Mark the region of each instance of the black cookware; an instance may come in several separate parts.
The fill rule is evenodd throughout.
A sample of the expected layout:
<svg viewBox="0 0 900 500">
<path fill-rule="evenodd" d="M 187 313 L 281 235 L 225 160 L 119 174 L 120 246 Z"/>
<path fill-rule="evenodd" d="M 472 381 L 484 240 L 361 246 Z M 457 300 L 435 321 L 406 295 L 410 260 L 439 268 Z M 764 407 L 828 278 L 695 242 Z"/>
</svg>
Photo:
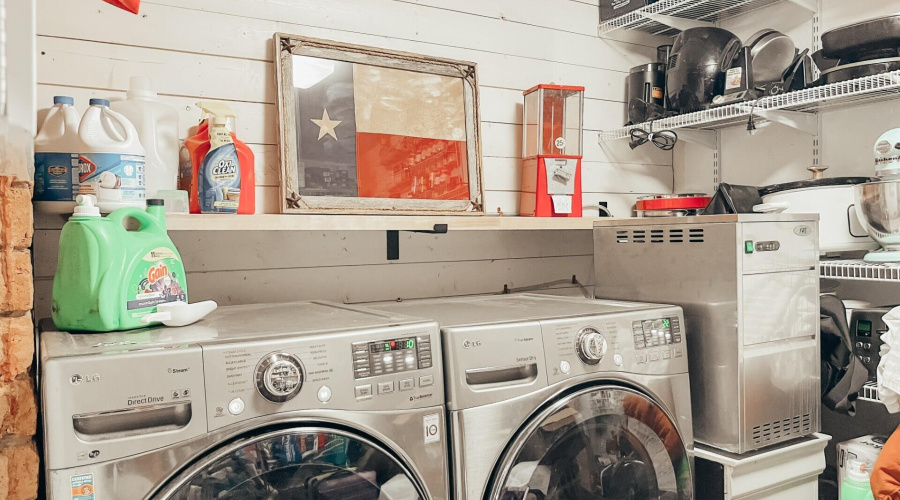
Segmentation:
<svg viewBox="0 0 900 500">
<path fill-rule="evenodd" d="M 821 73 L 816 85 L 829 84 L 900 70 L 900 14 L 896 14 L 869 20 L 828 31 L 822 35 L 822 50 L 813 54 L 813 58 Z"/>
<path fill-rule="evenodd" d="M 753 80 L 757 86 L 766 83 L 783 81 L 786 72 L 794 64 L 797 53 L 794 43 L 788 36 L 776 30 L 769 29 L 758 32 L 749 38 L 745 45 L 750 50 L 750 68 L 753 73 Z"/>
<path fill-rule="evenodd" d="M 896 14 L 865 21 L 831 30 L 822 35 L 822 53 L 825 58 L 839 59 L 844 63 L 851 63 L 870 60 L 900 57 L 900 14 Z"/>
<path fill-rule="evenodd" d="M 631 124 L 637 124 L 653 118 L 657 118 L 664 114 L 666 69 L 665 63 L 659 62 L 638 66 L 631 69 L 626 83 L 629 112 L 628 116 Z"/>
<path fill-rule="evenodd" d="M 821 71 L 817 84 L 821 85 L 841 82 L 864 77 L 900 70 L 900 58 L 888 58 L 890 59 L 871 60 L 839 65 L 825 71 Z"/>
<path fill-rule="evenodd" d="M 741 47 L 741 40 L 728 30 L 712 27 L 686 29 L 676 37 L 668 64 L 666 89 L 670 108 L 683 113 L 709 108 L 714 97 L 724 92 L 725 73 L 732 65 Z"/>
</svg>

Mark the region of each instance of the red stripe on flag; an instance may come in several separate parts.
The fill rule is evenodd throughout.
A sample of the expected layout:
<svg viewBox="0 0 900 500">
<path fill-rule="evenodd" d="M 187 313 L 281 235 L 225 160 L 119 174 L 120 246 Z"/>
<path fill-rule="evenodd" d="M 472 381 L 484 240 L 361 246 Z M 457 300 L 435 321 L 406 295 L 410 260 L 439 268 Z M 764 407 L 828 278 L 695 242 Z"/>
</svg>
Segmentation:
<svg viewBox="0 0 900 500">
<path fill-rule="evenodd" d="M 359 196 L 373 198 L 405 198 L 420 199 L 465 200 L 470 198 L 469 192 L 466 142 L 372 133 L 357 132 L 357 175 Z"/>
</svg>

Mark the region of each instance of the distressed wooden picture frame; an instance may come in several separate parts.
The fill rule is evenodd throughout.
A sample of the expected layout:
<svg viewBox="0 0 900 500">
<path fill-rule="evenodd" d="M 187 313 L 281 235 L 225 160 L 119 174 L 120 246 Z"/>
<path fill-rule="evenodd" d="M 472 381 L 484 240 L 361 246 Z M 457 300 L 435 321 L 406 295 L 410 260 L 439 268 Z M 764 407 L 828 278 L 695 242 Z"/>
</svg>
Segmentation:
<svg viewBox="0 0 900 500">
<path fill-rule="evenodd" d="M 458 61 L 278 33 L 274 37 L 276 60 L 276 77 L 281 159 L 280 194 L 281 192 L 281 213 L 435 215 L 484 215 L 482 164 L 478 89 L 475 63 Z M 458 79 L 462 82 L 465 131 L 465 154 L 468 188 L 468 199 L 433 199 L 316 195 L 302 194 L 306 179 L 301 179 L 299 168 L 301 161 L 298 128 L 299 117 L 294 78 L 294 66 L 295 56 L 328 60 L 375 68 L 385 68 Z M 326 113 L 321 121 L 311 120 L 321 127 L 320 140 L 336 129 Z"/>
</svg>

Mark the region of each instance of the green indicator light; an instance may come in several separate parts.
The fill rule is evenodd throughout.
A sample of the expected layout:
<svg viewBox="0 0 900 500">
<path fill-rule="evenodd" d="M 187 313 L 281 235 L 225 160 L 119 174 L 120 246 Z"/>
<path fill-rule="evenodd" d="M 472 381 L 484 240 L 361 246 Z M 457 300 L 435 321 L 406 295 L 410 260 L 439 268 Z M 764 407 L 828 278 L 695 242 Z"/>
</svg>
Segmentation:
<svg viewBox="0 0 900 500">
<path fill-rule="evenodd" d="M 745 253 L 748 254 L 752 254 L 754 251 L 754 246 L 753 241 L 747 240 L 749 241 L 745 241 Z"/>
<path fill-rule="evenodd" d="M 664 318 L 663 323 L 664 328 L 669 328 L 670 326 L 670 321 L 669 319 L 665 319 Z"/>
</svg>

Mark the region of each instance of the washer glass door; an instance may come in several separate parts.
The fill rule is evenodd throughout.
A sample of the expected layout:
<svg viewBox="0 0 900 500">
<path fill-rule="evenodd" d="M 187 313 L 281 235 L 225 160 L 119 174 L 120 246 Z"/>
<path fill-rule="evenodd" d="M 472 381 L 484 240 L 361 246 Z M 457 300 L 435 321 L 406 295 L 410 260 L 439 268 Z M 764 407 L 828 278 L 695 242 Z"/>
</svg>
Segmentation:
<svg viewBox="0 0 900 500">
<path fill-rule="evenodd" d="M 318 428 L 296 428 L 277 431 L 237 441 L 193 465 L 179 475 L 155 498 L 177 500 L 420 500 L 425 498 L 420 485 L 401 462 L 377 444 L 364 438 L 341 430 Z"/>
<path fill-rule="evenodd" d="M 489 496 L 490 500 L 647 500 L 654 499 L 690 500 L 693 496 L 692 472 L 687 451 L 674 423 L 656 403 L 641 393 L 620 387 L 607 386 L 587 389 L 573 394 L 552 405 L 532 419 L 513 441 L 495 473 Z"/>
</svg>

